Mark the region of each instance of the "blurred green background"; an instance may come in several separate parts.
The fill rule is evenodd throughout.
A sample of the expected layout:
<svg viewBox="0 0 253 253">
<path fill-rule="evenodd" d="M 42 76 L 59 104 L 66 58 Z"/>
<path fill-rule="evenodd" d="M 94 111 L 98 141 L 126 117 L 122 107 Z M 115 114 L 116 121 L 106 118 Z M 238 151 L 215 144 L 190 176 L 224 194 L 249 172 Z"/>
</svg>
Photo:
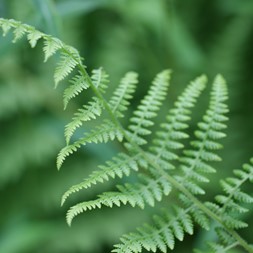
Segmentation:
<svg viewBox="0 0 253 253">
<path fill-rule="evenodd" d="M 111 78 L 110 92 L 115 88 L 120 78 L 126 71 L 133 70 L 140 73 L 140 81 L 133 105 L 144 95 L 149 83 L 157 72 L 166 68 L 174 69 L 169 98 L 165 105 L 166 111 L 188 82 L 200 74 L 206 73 L 211 81 L 217 73 L 223 74 L 228 81 L 230 96 L 230 121 L 228 131 L 228 137 L 224 142 L 225 149 L 221 153 L 224 159 L 222 163 L 217 165 L 218 173 L 213 178 L 213 183 L 208 186 L 208 196 L 213 196 L 218 190 L 218 178 L 230 175 L 232 169 L 240 168 L 253 154 L 253 46 L 253 0 L 195 0 L 189 1 L 177 0 L 0 0 L 0 17 L 13 18 L 34 26 L 42 31 L 56 36 L 77 48 L 84 57 L 89 70 L 103 66 Z M 114 182 L 109 182 L 73 197 L 64 208 L 60 208 L 60 197 L 69 186 L 79 182 L 101 163 L 117 151 L 117 146 L 111 145 L 95 147 L 91 145 L 81 150 L 68 160 L 60 172 L 56 171 L 55 160 L 57 153 L 64 144 L 63 131 L 72 114 L 83 101 L 72 103 L 69 110 L 63 111 L 61 89 L 53 90 L 53 70 L 56 58 L 44 65 L 40 45 L 35 49 L 30 49 L 28 43 L 20 42 L 16 45 L 11 44 L 11 35 L 6 38 L 0 37 L 0 223 L 0 253 L 96 253 L 109 252 L 122 234 L 131 231 L 137 225 L 149 220 L 153 211 L 148 208 L 144 211 L 127 207 L 111 209 L 106 208 L 79 216 L 74 222 L 71 228 L 67 227 L 64 216 L 68 207 L 79 200 L 93 198 L 102 191 L 112 189 Z M 174 252 L 191 252 L 191 248 L 202 248 L 205 238 L 215 239 L 213 232 L 198 231 L 193 237 L 187 238 L 183 244 L 178 243 Z M 207 95 L 204 95 L 197 110 L 192 125 L 196 125 L 207 102 Z M 252 239 L 250 229 L 242 232 L 246 238 Z M 252 228 L 253 220 L 249 214 L 246 218 Z"/>
</svg>

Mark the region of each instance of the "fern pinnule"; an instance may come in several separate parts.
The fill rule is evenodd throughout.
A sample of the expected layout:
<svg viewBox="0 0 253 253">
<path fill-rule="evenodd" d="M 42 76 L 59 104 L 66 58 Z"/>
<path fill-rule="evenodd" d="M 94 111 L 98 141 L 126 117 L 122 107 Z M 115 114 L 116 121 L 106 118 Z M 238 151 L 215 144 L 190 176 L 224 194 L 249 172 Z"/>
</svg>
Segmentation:
<svg viewBox="0 0 253 253">
<path fill-rule="evenodd" d="M 78 62 L 75 58 L 69 57 L 69 54 L 64 52 L 62 52 L 61 55 L 61 59 L 55 71 L 54 77 L 55 83 L 55 87 L 57 87 L 58 83 L 67 77 L 73 70 L 76 66 L 77 66 Z"/>
<path fill-rule="evenodd" d="M 171 109 L 166 117 L 166 122 L 161 125 L 161 130 L 156 132 L 156 137 L 153 141 L 153 145 L 149 148 L 155 156 L 154 159 L 156 162 L 161 164 L 161 160 L 165 159 L 167 163 L 172 160 L 176 160 L 178 157 L 172 150 L 178 149 L 182 149 L 184 146 L 179 140 L 189 137 L 183 130 L 189 127 L 186 122 L 190 120 L 190 116 L 191 112 L 189 109 L 194 107 L 196 103 L 198 98 L 204 89 L 206 85 L 207 79 L 205 76 L 200 76 L 194 81 L 190 83 L 182 94 L 175 103 L 174 109 Z"/>
<path fill-rule="evenodd" d="M 76 129 L 82 126 L 84 121 L 88 121 L 92 119 L 96 119 L 97 117 L 101 115 L 103 108 L 103 104 L 100 99 L 95 96 L 91 99 L 94 101 L 87 102 L 89 103 L 82 106 L 84 107 L 77 110 L 79 111 L 75 113 L 73 118 L 71 122 L 66 125 L 65 130 L 65 134 L 67 145 L 69 142 Z M 88 77 L 79 72 L 80 73 L 70 81 L 73 84 L 64 90 L 64 107 L 65 108 L 70 100 L 75 97 L 90 86 L 88 79 Z M 107 83 L 109 83 L 108 74 L 101 68 L 92 71 L 93 74 L 91 78 L 92 81 L 97 88 L 104 92 L 107 87 Z"/>
<path fill-rule="evenodd" d="M 103 106 L 101 102 L 97 97 L 93 97 L 92 100 L 93 101 L 90 101 L 76 112 L 74 115 L 74 116 L 71 121 L 65 127 L 64 135 L 65 135 L 67 145 L 69 144 L 70 140 L 77 128 L 81 127 L 84 124 L 82 123 L 96 118 L 101 115 L 103 108 Z"/>
<path fill-rule="evenodd" d="M 85 133 L 83 138 L 81 138 L 76 141 L 72 144 L 70 144 L 63 148 L 59 153 L 57 159 L 57 167 L 59 170 L 66 158 L 66 157 L 75 152 L 82 146 L 83 146 L 89 143 L 105 143 L 109 141 L 110 140 L 119 139 L 117 140 L 122 141 L 123 137 L 122 131 L 112 122 L 108 120 L 104 120 L 102 124 L 96 127 L 95 129 Z"/>
<path fill-rule="evenodd" d="M 157 116 L 157 112 L 162 104 L 162 102 L 165 98 L 167 94 L 167 90 L 169 86 L 169 83 L 171 71 L 169 70 L 165 70 L 157 75 L 150 88 L 147 95 L 146 95 L 137 108 L 138 109 L 133 112 L 134 116 L 130 120 L 131 124 L 129 126 L 130 131 L 129 138 L 134 142 L 138 141 L 138 145 L 142 145 L 147 143 L 143 136 L 150 135 L 151 131 L 147 129 L 154 124 L 151 119 Z"/>
<path fill-rule="evenodd" d="M 224 253 L 231 252 L 232 249 L 237 247 L 239 245 L 237 241 L 222 227 L 219 226 L 215 228 L 215 233 L 216 233 L 218 237 L 217 241 L 207 242 L 208 250 L 207 248 L 204 252 L 200 250 L 194 250 L 194 253 L 215 253 L 219 252 L 220 253 Z"/>
<path fill-rule="evenodd" d="M 16 26 L 17 27 L 20 23 L 14 20 L 6 20 L 1 18 L 0 21 L 0 25 L 3 31 L 3 36 L 6 36 L 9 31 L 11 28 Z"/>
<path fill-rule="evenodd" d="M 238 242 L 234 241 L 236 240 L 223 228 L 221 227 L 217 227 L 216 226 L 215 231 L 218 236 L 219 240 L 218 241 L 220 242 L 208 242 L 208 246 L 210 249 L 209 253 L 214 253 L 219 252 L 223 253 L 230 252 L 230 250 L 238 246 Z"/>
<path fill-rule="evenodd" d="M 94 85 L 101 93 L 105 93 L 107 88 L 108 88 L 109 78 L 108 80 L 109 75 L 106 73 L 104 69 L 100 67 L 100 68 L 92 70 L 92 72 L 91 79 Z"/>
<path fill-rule="evenodd" d="M 247 182 L 252 180 L 253 176 L 253 166 L 249 164 L 244 164 L 242 170 L 235 170 L 234 173 L 235 177 L 230 177 L 225 180 L 221 180 L 221 185 L 225 193 L 221 195 L 217 195 L 215 199 L 217 203 L 221 206 L 218 213 L 222 218 L 227 227 L 234 229 L 242 228 L 247 226 L 247 224 L 239 219 L 237 216 L 242 213 L 248 212 L 248 209 L 243 205 L 253 203 L 253 197 L 246 193 L 241 189 L 243 185 Z"/>
<path fill-rule="evenodd" d="M 180 182 L 184 182 L 185 187 L 194 194 L 203 194 L 206 192 L 197 184 L 200 182 L 209 182 L 208 178 L 204 174 L 206 173 L 215 172 L 215 169 L 210 166 L 207 162 L 214 161 L 219 161 L 222 159 L 212 151 L 220 149 L 223 146 L 216 141 L 219 139 L 225 137 L 225 135 L 222 131 L 227 127 L 224 123 L 228 118 L 224 115 L 228 112 L 227 105 L 224 103 L 227 99 L 227 90 L 226 85 L 224 80 L 221 76 L 217 76 L 214 81 L 212 90 L 211 94 L 210 103 L 209 107 L 206 113 L 203 117 L 203 122 L 198 123 L 199 130 L 195 131 L 196 140 L 191 141 L 191 145 L 194 149 L 184 151 L 184 156 L 180 158 L 180 162 L 182 163 L 180 167 L 183 173 L 183 176 L 177 176 L 177 180 Z"/>
<path fill-rule="evenodd" d="M 143 248 L 149 251 L 155 252 L 158 250 L 165 253 L 167 252 L 167 248 L 174 249 L 175 243 L 175 239 L 182 241 L 185 233 L 193 234 L 193 221 L 188 213 L 189 209 L 184 209 L 176 207 L 174 212 L 164 211 L 163 215 L 157 216 L 154 217 L 154 225 L 145 224 L 145 225 L 137 229 L 137 232 L 132 233 L 125 235 L 121 238 L 121 243 L 116 245 L 112 252 L 121 253 L 133 253 L 142 252 Z"/>
<path fill-rule="evenodd" d="M 44 62 L 48 62 L 46 61 L 52 56 L 60 49 L 63 47 L 63 43 L 58 39 L 50 36 L 46 36 L 45 38 L 43 50 L 45 55 Z"/>
<path fill-rule="evenodd" d="M 129 100 L 132 99 L 132 95 L 135 91 L 136 87 L 136 85 L 138 82 L 137 77 L 139 76 L 134 72 L 128 72 L 121 80 L 119 85 L 117 89 L 115 91 L 109 102 L 109 104 L 111 108 L 113 113 L 116 113 L 117 117 L 121 117 L 125 116 L 122 113 L 127 110 L 127 109 L 129 105 Z"/>
<path fill-rule="evenodd" d="M 30 29 L 28 32 L 28 33 L 27 37 L 30 44 L 33 49 L 36 45 L 39 39 L 41 39 L 43 36 L 43 32 L 42 34 L 39 30 L 38 32 L 34 27 L 34 29 Z"/>
<path fill-rule="evenodd" d="M 128 156 L 128 155 L 123 153 L 119 153 L 118 155 L 114 157 L 109 161 L 106 162 L 105 165 L 100 165 L 98 170 L 93 171 L 84 181 L 71 187 L 70 189 L 63 194 L 61 204 L 62 206 L 66 200 L 70 195 L 83 189 L 86 189 L 98 183 L 101 183 L 110 179 L 108 178 L 113 178 L 117 177 L 122 178 L 125 174 L 125 176 L 129 176 L 131 170 L 137 171 L 138 169 L 138 164 L 137 162 L 139 158 L 139 155 L 132 156 Z"/>
<path fill-rule="evenodd" d="M 78 72 L 80 73 L 78 74 L 70 80 L 71 85 L 64 90 L 63 100 L 64 104 L 64 109 L 66 109 L 69 102 L 72 99 L 78 95 L 84 90 L 85 90 L 89 88 L 89 84 L 87 80 L 87 77 L 83 76 L 82 73 Z"/>
<path fill-rule="evenodd" d="M 242 213 L 248 212 L 247 205 L 253 202 L 253 197 L 246 193 L 241 189 L 244 184 L 252 180 L 253 172 L 253 165 L 245 164 L 241 170 L 234 170 L 235 177 L 231 177 L 221 181 L 221 185 L 224 191 L 224 194 L 216 195 L 214 203 L 208 202 L 206 203 L 207 207 L 219 216 L 223 226 L 219 224 L 216 226 L 215 230 L 218 236 L 218 240 L 215 242 L 207 242 L 210 249 L 209 253 L 224 252 L 228 252 L 233 248 L 237 247 L 241 243 L 239 243 L 231 230 L 235 230 L 247 227 L 248 224 L 241 220 L 239 218 Z M 187 203 L 187 198 L 184 198 L 184 202 Z M 250 161 L 253 164 L 253 160 Z M 248 250 L 250 247 L 248 244 Z M 252 246 L 250 250 L 253 250 Z M 201 252 L 200 250 L 195 252 Z"/>
<path fill-rule="evenodd" d="M 19 24 L 15 29 L 14 27 L 13 35 L 14 33 L 14 37 L 12 41 L 14 43 L 15 43 L 19 40 L 24 36 L 26 32 L 26 28 L 21 24 Z"/>
<path fill-rule="evenodd" d="M 83 212 L 89 209 L 89 210 L 97 208 L 101 208 L 101 203 L 100 203 L 97 201 L 90 201 L 85 203 L 88 205 L 86 206 L 82 203 L 80 203 L 74 206 L 68 211 L 66 216 L 67 222 L 68 225 L 71 226 L 71 223 L 74 217 Z"/>
<path fill-rule="evenodd" d="M 128 203 L 133 207 L 138 206 L 143 209 L 146 203 L 151 206 L 154 206 L 156 201 L 161 201 L 162 197 L 166 196 L 170 193 L 172 188 L 165 178 L 161 177 L 154 179 L 144 174 L 140 174 L 140 177 L 143 182 L 140 183 L 120 185 L 117 185 L 118 191 L 112 192 L 105 192 L 98 196 L 97 200 L 87 201 L 83 202 L 75 206 L 70 208 L 67 214 L 67 219 L 69 224 L 71 224 L 73 218 L 78 214 L 87 210 L 90 210 L 102 205 L 110 207 L 117 206 L 125 205 Z"/>
</svg>

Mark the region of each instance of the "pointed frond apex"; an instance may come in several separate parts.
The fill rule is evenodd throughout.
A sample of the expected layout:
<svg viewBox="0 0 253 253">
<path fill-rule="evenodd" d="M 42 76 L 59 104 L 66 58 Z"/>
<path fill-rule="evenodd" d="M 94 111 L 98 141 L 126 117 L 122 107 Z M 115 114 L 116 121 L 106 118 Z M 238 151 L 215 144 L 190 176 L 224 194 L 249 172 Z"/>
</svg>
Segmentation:
<svg viewBox="0 0 253 253">
<path fill-rule="evenodd" d="M 137 109 L 133 112 L 134 116 L 130 120 L 131 124 L 129 125 L 129 129 L 131 132 L 130 137 L 134 143 L 136 139 L 140 139 L 137 145 L 141 145 L 146 143 L 142 136 L 145 136 L 151 134 L 151 132 L 148 128 L 152 126 L 155 123 L 151 120 L 156 117 L 159 110 L 167 94 L 167 90 L 169 86 L 169 83 L 171 72 L 170 70 L 164 70 L 156 76 L 147 94 L 143 99 Z"/>
<path fill-rule="evenodd" d="M 109 80 L 109 76 L 105 71 L 103 68 L 93 69 L 92 72 L 91 79 L 94 85 L 101 93 L 105 93 L 105 92 L 108 87 Z"/>
<path fill-rule="evenodd" d="M 123 117 L 123 116 L 122 112 L 126 111 L 128 106 L 130 105 L 129 100 L 132 99 L 132 95 L 136 89 L 136 85 L 138 82 L 137 77 L 139 76 L 134 72 L 128 72 L 122 79 L 119 86 L 118 86 L 109 102 L 111 108 L 114 113 L 116 113 L 117 117 Z"/>
<path fill-rule="evenodd" d="M 45 38 L 43 50 L 45 55 L 44 62 L 47 62 L 48 59 L 56 53 L 59 49 L 63 48 L 63 43 L 58 39 L 54 38 L 50 36 L 45 36 Z"/>
<path fill-rule="evenodd" d="M 84 90 L 88 89 L 89 87 L 89 83 L 86 76 L 83 76 L 82 73 L 80 73 L 70 80 L 71 85 L 64 90 L 63 100 L 64 104 L 64 110 L 66 109 L 69 102 L 69 101 L 77 96 Z"/>
<path fill-rule="evenodd" d="M 60 62 L 59 62 L 54 74 L 55 86 L 56 88 L 58 84 L 58 83 L 67 77 L 74 69 L 78 64 L 78 61 L 74 58 L 67 52 L 61 52 L 61 58 Z"/>
</svg>

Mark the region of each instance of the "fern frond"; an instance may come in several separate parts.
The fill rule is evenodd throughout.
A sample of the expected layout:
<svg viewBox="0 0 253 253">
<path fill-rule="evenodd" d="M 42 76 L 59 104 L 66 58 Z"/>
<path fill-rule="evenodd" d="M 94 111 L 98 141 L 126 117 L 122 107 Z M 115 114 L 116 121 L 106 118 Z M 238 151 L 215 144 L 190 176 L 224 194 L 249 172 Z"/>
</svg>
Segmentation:
<svg viewBox="0 0 253 253">
<path fill-rule="evenodd" d="M 30 29 L 29 28 L 27 37 L 30 44 L 33 49 L 36 45 L 38 41 L 38 40 L 42 38 L 44 34 L 34 28 L 35 29 Z"/>
<path fill-rule="evenodd" d="M 215 228 L 215 231 L 218 237 L 218 241 L 216 242 L 207 242 L 209 250 L 205 250 L 205 253 L 207 252 L 210 253 L 218 253 L 216 252 L 223 253 L 230 252 L 230 250 L 238 246 L 238 242 L 223 228 L 219 226 Z M 202 253 L 202 251 L 198 250 L 193 251 L 196 253 Z"/>
<path fill-rule="evenodd" d="M 74 217 L 79 213 L 96 208 L 118 206 L 128 204 L 143 208 L 147 205 L 154 206 L 155 202 L 160 200 L 174 188 L 183 202 L 185 208 L 177 207 L 174 213 L 166 211 L 164 215 L 154 217 L 154 225 L 145 225 L 136 232 L 122 237 L 121 244 L 115 246 L 114 252 L 141 252 L 142 250 L 167 252 L 167 248 L 174 249 L 175 239 L 182 240 L 185 233 L 193 234 L 193 221 L 205 229 L 209 229 L 211 219 L 216 227 L 216 232 L 219 237 L 217 241 L 210 243 L 211 252 L 226 252 L 239 245 L 249 252 L 253 252 L 252 247 L 237 233 L 237 229 L 243 228 L 249 225 L 241 218 L 241 214 L 247 212 L 249 204 L 253 203 L 253 197 L 242 189 L 244 182 L 253 181 L 253 164 L 244 165 L 242 170 L 234 171 L 235 176 L 221 181 L 224 193 L 215 197 L 215 202 L 204 203 L 195 196 L 206 193 L 200 184 L 209 180 L 206 174 L 216 172 L 209 162 L 222 160 L 215 152 L 223 147 L 218 140 L 225 137 L 224 133 L 227 109 L 227 88 L 225 82 L 221 76 L 217 76 L 213 84 L 210 103 L 209 107 L 195 132 L 195 140 L 190 142 L 191 149 L 183 151 L 183 156 L 178 155 L 174 150 L 181 149 L 185 146 L 179 141 L 189 136 L 183 131 L 188 127 L 189 115 L 205 85 L 205 77 L 201 77 L 189 86 L 175 104 L 175 108 L 170 110 L 165 123 L 161 125 L 161 130 L 157 132 L 151 146 L 144 150 L 141 146 L 147 143 L 145 137 L 151 134 L 150 127 L 154 124 L 154 120 L 166 96 L 167 89 L 169 85 L 170 71 L 166 70 L 157 75 L 147 94 L 134 112 L 127 131 L 119 122 L 119 118 L 124 116 L 123 112 L 127 109 L 137 82 L 135 73 L 129 73 L 122 80 L 109 102 L 105 99 L 104 94 L 108 86 L 108 76 L 102 68 L 93 71 L 91 77 L 87 74 L 86 69 L 77 50 L 50 36 L 38 31 L 34 27 L 22 24 L 14 20 L 7 20 L 0 18 L 0 25 L 5 36 L 10 30 L 14 33 L 14 43 L 26 34 L 31 47 L 35 47 L 39 39 L 44 42 L 45 61 L 59 50 L 61 57 L 54 75 L 56 86 L 76 69 L 80 71 L 72 81 L 72 85 L 64 91 L 64 105 L 65 109 L 71 99 L 78 95 L 85 89 L 90 87 L 94 93 L 93 99 L 75 114 L 73 120 L 66 128 L 65 132 L 67 144 L 58 155 L 57 163 L 58 169 L 67 156 L 88 143 L 99 143 L 117 139 L 121 142 L 125 137 L 127 153 L 121 153 L 92 174 L 83 182 L 70 188 L 63 196 L 62 203 L 70 194 L 89 187 L 94 184 L 116 177 L 128 176 L 131 171 L 143 168 L 148 172 L 148 176 L 140 171 L 141 180 L 136 183 L 119 185 L 118 191 L 101 193 L 96 200 L 87 201 L 71 207 L 67 214 L 67 221 L 69 225 Z M 101 125 L 84 134 L 84 137 L 69 145 L 70 139 L 76 129 L 81 126 L 83 122 L 100 116 L 103 110 L 107 111 L 108 118 Z M 174 167 L 171 161 L 179 159 L 181 169 L 171 171 Z"/>
<path fill-rule="evenodd" d="M 189 114 L 192 112 L 189 109 L 194 107 L 196 103 L 198 98 L 205 87 L 207 79 L 205 76 L 201 76 L 191 83 L 185 90 L 175 103 L 175 107 L 169 111 L 169 113 L 166 118 L 167 121 L 161 125 L 161 129 L 156 133 L 156 137 L 153 142 L 153 146 L 150 147 L 150 150 L 155 154 L 154 161 L 159 163 L 163 158 L 167 163 L 172 160 L 175 160 L 179 157 L 170 150 L 181 149 L 185 146 L 178 140 L 180 140 L 189 137 L 183 130 L 189 127 L 186 122 L 190 120 Z"/>
<path fill-rule="evenodd" d="M 98 196 L 97 200 L 87 201 L 79 204 L 70 208 L 67 214 L 67 218 L 69 225 L 73 218 L 78 214 L 87 210 L 90 210 L 99 207 L 99 208 L 103 205 L 110 207 L 117 206 L 121 206 L 121 204 L 125 205 L 128 203 L 133 207 L 138 206 L 143 209 L 146 203 L 147 204 L 154 207 L 155 201 L 161 201 L 162 197 L 167 195 L 171 192 L 171 187 L 167 180 L 162 177 L 156 179 L 140 174 L 143 183 L 129 184 L 121 185 L 117 186 L 119 192 L 105 192 Z"/>
<path fill-rule="evenodd" d="M 69 55 L 69 53 L 65 52 L 61 52 L 61 59 L 55 71 L 54 77 L 55 83 L 55 87 L 57 87 L 58 83 L 67 77 L 74 69 L 78 64 L 78 61 L 74 58 Z"/>
<path fill-rule="evenodd" d="M 67 218 L 67 223 L 70 227 L 73 219 L 75 217 L 79 214 L 89 209 L 89 210 L 97 208 L 101 208 L 101 203 L 98 201 L 95 200 L 93 201 L 86 202 L 87 207 L 82 203 L 76 205 L 72 207 L 71 208 L 67 213 L 66 220 Z"/>
<path fill-rule="evenodd" d="M 188 215 L 189 209 L 185 210 L 177 207 L 174 213 L 172 213 L 165 211 L 163 215 L 154 217 L 154 225 L 150 225 L 146 224 L 143 226 L 137 229 L 137 232 L 124 235 L 121 239 L 121 244 L 117 244 L 112 252 L 121 253 L 135 253 L 142 252 L 143 248 L 149 251 L 155 252 L 158 250 L 165 253 L 167 252 L 167 248 L 174 249 L 176 239 L 182 241 L 185 233 L 193 234 L 193 223 L 191 218 L 189 214 Z"/>
<path fill-rule="evenodd" d="M 96 117 L 101 115 L 103 107 L 100 100 L 96 97 L 93 97 L 93 101 L 91 101 L 86 105 L 83 106 L 83 108 L 77 110 L 79 111 L 75 113 L 73 118 L 71 122 L 66 125 L 65 130 L 65 136 L 67 144 L 68 144 L 72 136 L 76 130 L 78 128 L 82 126 L 84 121 L 85 122 L 88 121 L 92 119 L 94 119 L 98 118 Z"/>
<path fill-rule="evenodd" d="M 96 129 L 88 133 L 85 133 L 85 137 L 81 138 L 72 144 L 65 147 L 59 152 L 57 159 L 57 167 L 59 170 L 66 158 L 66 157 L 75 152 L 83 145 L 83 146 L 89 143 L 105 143 L 116 138 L 121 142 L 123 138 L 122 131 L 116 127 L 114 123 L 108 120 L 105 120 L 100 126 L 96 127 Z"/>
<path fill-rule="evenodd" d="M 223 146 L 216 141 L 219 139 L 225 137 L 225 135 L 222 131 L 227 127 L 224 123 L 228 118 L 224 115 L 228 112 L 227 105 L 224 103 L 227 99 L 227 90 L 226 85 L 224 80 L 221 76 L 217 76 L 214 81 L 211 96 L 209 108 L 203 118 L 203 122 L 198 123 L 199 130 L 195 131 L 196 140 L 191 142 L 191 145 L 194 149 L 184 151 L 184 156 L 180 158 L 181 165 L 180 168 L 183 172 L 183 176 L 176 176 L 178 181 L 185 184 L 184 185 L 189 191 L 195 195 L 198 194 L 203 194 L 206 192 L 197 184 L 200 182 L 209 182 L 209 181 L 204 174 L 214 172 L 216 170 L 209 165 L 208 166 L 208 162 L 213 161 L 219 161 L 222 159 L 212 151 L 220 149 Z"/>
<path fill-rule="evenodd" d="M 109 75 L 107 74 L 103 68 L 98 68 L 100 69 L 96 69 L 92 70 L 92 74 L 91 77 L 92 81 L 95 86 L 101 93 L 105 93 L 105 92 L 108 87 L 109 80 L 108 79 Z"/>
<path fill-rule="evenodd" d="M 78 184 L 73 186 L 67 191 L 66 191 L 62 197 L 61 205 L 63 205 L 66 200 L 70 195 L 83 189 L 86 189 L 98 183 L 98 182 L 101 183 L 110 179 L 108 178 L 113 178 L 117 177 L 122 178 L 125 174 L 125 176 L 129 176 L 131 170 L 137 171 L 138 170 L 138 166 L 137 162 L 139 157 L 139 155 L 133 156 L 129 156 L 123 153 L 119 153 L 118 155 L 114 157 L 109 161 L 106 162 L 105 165 L 101 165 L 99 166 L 99 170 L 97 170 L 93 172 L 82 182 Z"/>
<path fill-rule="evenodd" d="M 134 115 L 130 120 L 131 124 L 130 124 L 129 128 L 131 132 L 128 137 L 135 143 L 136 141 L 138 145 L 146 144 L 146 140 L 141 137 L 143 136 L 150 135 L 151 131 L 147 129 L 154 124 L 151 120 L 153 118 L 157 115 L 157 111 L 159 110 L 163 100 L 165 99 L 167 90 L 169 86 L 170 74 L 171 73 L 169 70 L 165 70 L 157 75 L 150 88 L 147 94 L 141 102 L 136 111 L 134 111 Z"/>
<path fill-rule="evenodd" d="M 3 31 L 3 36 L 6 36 L 8 32 L 9 32 L 11 28 L 16 26 L 16 25 L 20 24 L 20 23 L 14 20 L 10 20 L 2 19 L 1 17 L 0 21 L 0 25 Z"/>
<path fill-rule="evenodd" d="M 64 90 L 63 100 L 64 104 L 64 109 L 66 109 L 69 102 L 72 99 L 78 95 L 84 90 L 88 89 L 89 88 L 89 84 L 87 80 L 87 77 L 82 75 L 83 74 L 79 72 L 79 74 L 78 74 L 70 80 L 71 85 Z"/>
<path fill-rule="evenodd" d="M 129 100 L 132 99 L 132 95 L 136 89 L 136 85 L 138 82 L 137 77 L 139 76 L 134 72 L 128 72 L 122 79 L 119 86 L 118 86 L 109 102 L 109 104 L 114 114 L 115 112 L 117 116 L 117 117 L 121 117 L 125 116 L 121 113 L 125 111 L 126 111 L 128 106 L 130 105 Z"/>
<path fill-rule="evenodd" d="M 27 30 L 26 29 L 22 24 L 19 24 L 14 30 L 13 32 L 14 36 L 14 40 L 13 38 L 12 42 L 15 43 L 22 38 L 25 34 Z"/>
<path fill-rule="evenodd" d="M 221 185 L 225 193 L 225 194 L 221 195 L 217 195 L 215 199 L 218 204 L 222 207 L 216 211 L 222 218 L 227 227 L 234 229 L 242 228 L 247 227 L 246 223 L 238 219 L 239 214 L 247 212 L 249 210 L 242 205 L 247 204 L 253 203 L 253 197 L 246 193 L 242 191 L 242 187 L 245 182 L 253 180 L 253 166 L 249 164 L 244 164 L 242 170 L 234 170 L 235 177 L 228 178 L 221 181 Z M 253 164 L 253 159 L 251 161 Z"/>
<path fill-rule="evenodd" d="M 58 39 L 54 38 L 50 36 L 46 36 L 45 38 L 43 50 L 45 55 L 44 62 L 48 62 L 46 61 L 57 52 L 57 51 L 63 47 L 63 43 Z"/>
</svg>

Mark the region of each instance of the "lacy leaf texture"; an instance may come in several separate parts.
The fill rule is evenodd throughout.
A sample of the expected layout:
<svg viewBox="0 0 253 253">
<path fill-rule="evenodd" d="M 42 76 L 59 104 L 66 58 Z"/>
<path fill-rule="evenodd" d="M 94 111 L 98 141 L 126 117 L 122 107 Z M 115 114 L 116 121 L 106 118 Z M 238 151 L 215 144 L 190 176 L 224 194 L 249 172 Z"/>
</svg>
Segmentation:
<svg viewBox="0 0 253 253">
<path fill-rule="evenodd" d="M 62 166 L 66 158 L 83 146 L 93 143 L 107 143 L 111 141 L 117 141 L 122 143 L 122 151 L 100 166 L 81 182 L 67 190 L 62 197 L 62 206 L 75 192 L 84 191 L 93 186 L 115 178 L 126 178 L 131 174 L 137 174 L 137 180 L 116 186 L 115 191 L 101 193 L 96 199 L 79 203 L 71 207 L 67 213 L 67 223 L 71 225 L 74 217 L 84 212 L 99 208 L 127 205 L 143 209 L 147 206 L 154 207 L 160 200 L 166 202 L 173 190 L 173 199 L 168 200 L 166 209 L 156 213 L 151 223 L 138 227 L 136 231 L 122 236 L 118 244 L 114 245 L 112 252 L 121 253 L 136 253 L 145 250 L 153 252 L 167 252 L 175 247 L 175 243 L 183 241 L 186 233 L 192 235 L 196 226 L 208 230 L 214 225 L 218 240 L 209 243 L 209 252 L 228 252 L 234 248 L 239 247 L 248 252 L 253 252 L 253 247 L 240 234 L 240 229 L 247 227 L 242 214 L 252 209 L 253 196 L 243 190 L 245 184 L 253 182 L 253 159 L 242 167 L 234 171 L 233 176 L 221 180 L 221 193 L 212 200 L 204 203 L 201 199 L 201 195 L 205 195 L 205 185 L 210 183 L 209 175 L 216 172 L 214 163 L 222 160 L 216 152 L 222 148 L 221 141 L 225 136 L 228 108 L 226 103 L 228 95 L 226 82 L 221 75 L 217 75 L 213 81 L 210 96 L 209 105 L 191 137 L 187 130 L 191 120 L 191 113 L 206 86 L 207 80 L 205 75 L 198 77 L 189 84 L 178 98 L 174 105 L 163 117 L 163 122 L 157 126 L 157 116 L 167 96 L 170 84 L 171 70 L 163 70 L 155 77 L 146 94 L 140 101 L 129 120 L 128 126 L 122 125 L 121 120 L 126 114 L 138 83 L 138 75 L 134 72 L 126 73 L 110 98 L 106 93 L 109 82 L 109 77 L 103 68 L 95 69 L 88 75 L 82 58 L 76 49 L 53 37 L 38 31 L 33 27 L 14 20 L 0 19 L 0 25 L 5 36 L 10 31 L 14 34 L 13 43 L 26 37 L 31 47 L 35 47 L 38 41 L 43 42 L 43 50 L 46 61 L 57 52 L 60 56 L 54 74 L 55 86 L 65 79 L 69 79 L 69 86 L 65 89 L 63 97 L 64 108 L 66 109 L 70 101 L 90 89 L 93 94 L 80 109 L 75 112 L 72 119 L 66 126 L 65 131 L 66 145 L 59 153 L 57 160 L 58 170 Z M 85 131 L 82 137 L 74 140 L 73 136 L 77 130 L 84 126 L 86 121 L 94 121 L 96 125 L 94 129 Z M 155 132 L 151 129 L 160 129 Z"/>
</svg>

